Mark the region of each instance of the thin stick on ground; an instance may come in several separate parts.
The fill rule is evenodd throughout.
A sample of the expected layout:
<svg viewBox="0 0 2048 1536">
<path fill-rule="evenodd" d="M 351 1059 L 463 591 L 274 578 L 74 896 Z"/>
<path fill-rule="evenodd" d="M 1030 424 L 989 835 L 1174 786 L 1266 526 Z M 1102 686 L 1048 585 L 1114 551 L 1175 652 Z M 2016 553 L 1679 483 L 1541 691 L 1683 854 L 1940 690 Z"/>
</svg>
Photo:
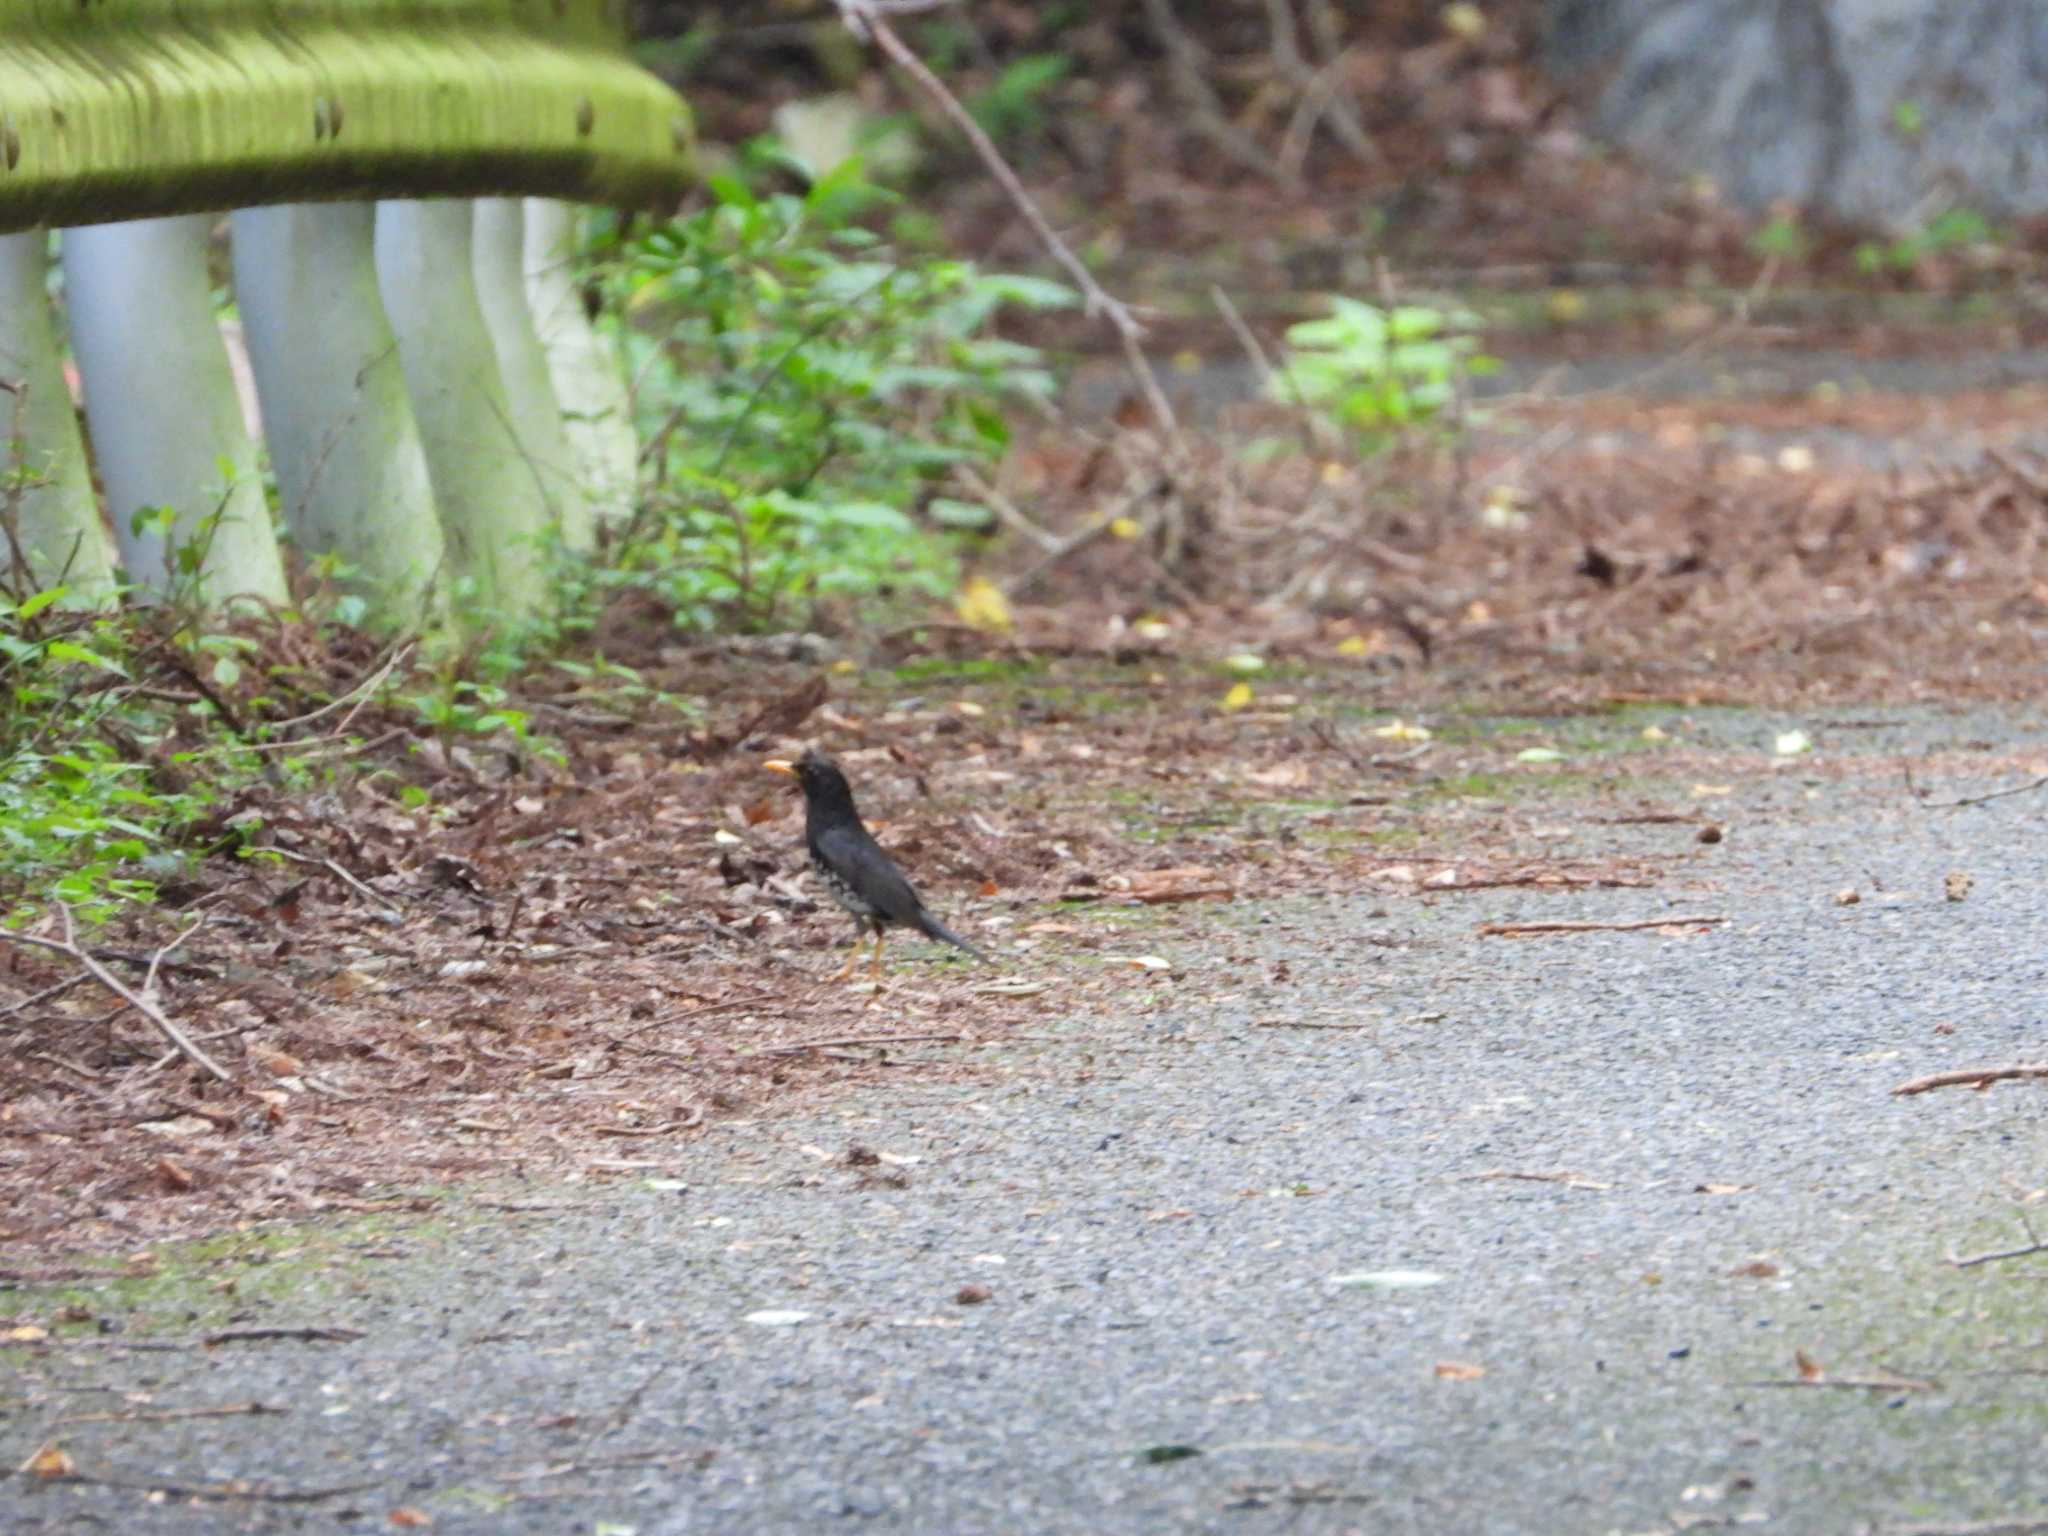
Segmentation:
<svg viewBox="0 0 2048 1536">
<path fill-rule="evenodd" d="M 280 730 L 302 728 L 326 717 L 372 696 L 387 678 L 407 660 L 416 643 L 414 639 L 406 638 L 394 643 L 387 655 L 367 676 L 329 702 L 307 713 L 278 723 L 273 729 Z M 344 732 L 357 711 L 351 708 L 342 725 Z"/>
<path fill-rule="evenodd" d="M 1937 802 L 1923 802 L 1923 809 L 1943 809 L 1976 806 L 2007 797 L 2019 795 L 2048 787 L 2048 774 L 2024 784 L 1979 795 Z"/>
<path fill-rule="evenodd" d="M 72 1474 L 61 1479 L 64 1483 L 137 1491 L 179 1500 L 259 1503 L 295 1505 L 316 1503 L 378 1487 L 378 1483 L 368 1482 L 313 1488 L 278 1488 L 239 1480 L 224 1484 L 195 1484 L 122 1478 L 83 1474 Z"/>
<path fill-rule="evenodd" d="M 967 464 L 958 464 L 952 467 L 955 477 L 970 493 L 983 501 L 1002 523 L 1033 541 L 1042 550 L 1050 552 L 1060 550 L 1061 538 L 1028 517 L 998 489 Z"/>
<path fill-rule="evenodd" d="M 1042 214 L 1017 175 L 971 113 L 886 22 L 883 12 L 907 13 L 934 8 L 942 0 L 836 0 L 843 22 L 858 39 L 872 38 L 879 48 L 919 86 L 963 135 L 1038 239 L 1083 295 L 1087 314 L 1102 317 L 1115 332 L 1134 380 L 1160 430 L 1176 448 L 1185 451 L 1177 418 L 1140 344 L 1144 329 L 1126 305 L 1108 293 Z"/>
<path fill-rule="evenodd" d="M 292 1411 L 286 1406 L 258 1401 L 250 1401 L 219 1406 L 176 1410 L 103 1412 L 69 1415 L 53 1421 L 53 1426 L 95 1423 L 151 1423 L 210 1418 L 282 1415 Z"/>
<path fill-rule="evenodd" d="M 1145 476 L 1115 509 L 1060 539 L 1055 546 L 1034 565 L 1003 583 L 1005 595 L 1013 598 L 1020 596 L 1067 559 L 1110 533 L 1117 523 L 1143 503 L 1166 489 L 1168 482 L 1162 476 Z"/>
<path fill-rule="evenodd" d="M 1965 1086 L 1982 1090 L 1999 1081 L 2048 1078 L 2048 1063 L 2023 1063 L 1999 1067 L 1949 1070 L 1910 1080 L 1891 1089 L 1892 1096 L 1912 1096 L 1942 1087 Z"/>
<path fill-rule="evenodd" d="M 1967 1256 L 1949 1255 L 1948 1262 L 1957 1269 L 1973 1267 L 1987 1263 L 2031 1256 L 2048 1251 L 2048 1245 L 2036 1238 L 2026 1246 L 2012 1249 L 1985 1252 Z M 2028 1225 L 2029 1234 L 2033 1236 L 2033 1228 Z"/>
<path fill-rule="evenodd" d="M 0 928 L 0 941 L 40 948 L 69 957 L 82 966 L 91 977 L 138 1012 L 154 1025 L 180 1052 L 220 1082 L 233 1082 L 231 1075 L 214 1061 L 147 996 L 127 986 L 95 957 L 76 942 L 75 924 L 68 905 L 56 904 L 63 923 L 66 937 L 61 941 Z M 161 949 L 152 961 L 148 974 L 153 977 L 163 956 L 192 931 L 189 927 Z"/>
<path fill-rule="evenodd" d="M 0 1018 L 10 1017 L 42 1004 L 53 1000 L 76 987 L 89 978 L 83 974 L 69 977 L 40 990 L 0 1011 Z"/>
<path fill-rule="evenodd" d="M 397 904 L 360 880 L 333 859 L 308 855 L 273 846 L 266 846 L 253 851 L 325 870 L 393 916 L 403 918 L 403 911 Z"/>
<path fill-rule="evenodd" d="M 1812 1378 L 1774 1378 L 1754 1380 L 1746 1384 L 1755 1387 L 1825 1389 L 1882 1392 L 1930 1391 L 1940 1390 L 1937 1381 L 1898 1377 L 1830 1377 L 1824 1375 Z"/>
<path fill-rule="evenodd" d="M 866 1046 L 913 1043 L 958 1043 L 963 1037 L 957 1033 L 931 1033 L 927 1034 L 900 1034 L 840 1037 L 765 1047 L 748 1054 L 759 1055 L 773 1055 L 796 1054 L 812 1050 L 833 1047 Z"/>
<path fill-rule="evenodd" d="M 1595 1180 L 1573 1170 L 1529 1171 L 1495 1168 L 1459 1176 L 1458 1182 L 1499 1181 L 1518 1181 L 1562 1184 L 1568 1188 L 1600 1192 L 1612 1189 L 1612 1184 Z"/>
<path fill-rule="evenodd" d="M 1560 920 L 1481 924 L 1477 930 L 1480 935 L 1509 936 L 1532 934 L 1654 930 L 1668 927 L 1727 923 L 1733 920 L 1729 915 L 1704 914 L 1681 914 L 1664 917 L 1624 921 L 1582 921 Z"/>
<path fill-rule="evenodd" d="M 205 1336 L 201 1341 L 208 1348 L 232 1342 L 287 1340 L 301 1342 L 349 1342 L 366 1337 L 365 1331 L 343 1326 L 303 1326 L 299 1327 L 252 1327 L 223 1330 Z"/>
</svg>

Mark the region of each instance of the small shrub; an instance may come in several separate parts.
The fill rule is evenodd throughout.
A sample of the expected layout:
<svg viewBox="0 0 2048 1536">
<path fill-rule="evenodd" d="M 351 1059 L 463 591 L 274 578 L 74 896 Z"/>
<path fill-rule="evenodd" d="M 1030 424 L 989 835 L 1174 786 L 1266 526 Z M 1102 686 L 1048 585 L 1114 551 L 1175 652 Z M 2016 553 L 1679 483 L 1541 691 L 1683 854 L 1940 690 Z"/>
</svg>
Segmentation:
<svg viewBox="0 0 2048 1536">
<path fill-rule="evenodd" d="M 1478 351 L 1478 340 L 1471 332 L 1478 320 L 1466 312 L 1411 305 L 1386 309 L 1342 296 L 1331 296 L 1328 317 L 1296 323 L 1286 332 L 1289 348 L 1272 386 L 1276 399 L 1308 406 L 1348 435 L 1362 454 L 1376 454 L 1393 445 L 1404 432 L 1435 420 L 1454 402 L 1462 377 L 1490 373 L 1498 364 Z"/>
<path fill-rule="evenodd" d="M 858 220 L 893 197 L 863 180 L 852 160 L 801 193 L 758 193 L 737 175 L 712 179 L 708 206 L 611 252 L 608 271 L 635 323 L 627 328 L 650 480 L 643 509 L 598 584 L 641 586 L 657 594 L 687 626 L 772 624 L 796 597 L 893 589 L 944 592 L 955 578 L 955 544 L 937 523 L 914 516 L 953 464 L 994 459 L 1010 442 L 1006 410 L 1051 393 L 1054 380 L 1039 352 L 995 336 L 991 322 L 1003 306 L 1043 308 L 1072 302 L 1067 289 L 1035 278 L 984 273 L 968 261 L 900 254 Z"/>
</svg>

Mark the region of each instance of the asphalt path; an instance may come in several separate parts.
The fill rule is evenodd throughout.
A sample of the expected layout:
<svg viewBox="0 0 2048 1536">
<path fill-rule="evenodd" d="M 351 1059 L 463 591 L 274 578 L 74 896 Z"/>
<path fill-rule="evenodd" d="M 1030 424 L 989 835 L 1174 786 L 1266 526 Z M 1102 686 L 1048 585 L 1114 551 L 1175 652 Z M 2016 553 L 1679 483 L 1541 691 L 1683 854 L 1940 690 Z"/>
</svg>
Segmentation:
<svg viewBox="0 0 2048 1536">
<path fill-rule="evenodd" d="M 1901 1080 L 1950 1068 L 2048 1059 L 2048 790 L 1936 811 L 1887 778 L 1842 780 L 1827 757 L 2045 739 L 2039 715 L 1865 714 L 1804 761 L 1757 769 L 1778 722 L 1717 714 L 1697 727 L 1732 753 L 1726 841 L 1703 848 L 1685 826 L 1565 823 L 1569 850 L 1671 856 L 1663 889 L 1322 895 L 1211 908 L 1199 944 L 1166 925 L 1149 940 L 1177 966 L 1158 1006 L 1126 1017 L 1071 1016 L 1050 993 L 1042 1027 L 974 1054 L 968 1082 L 916 1071 L 799 1117 L 719 1122 L 687 1144 L 647 1148 L 648 1176 L 600 1188 L 501 1190 L 436 1217 L 302 1234 L 324 1257 L 302 1285 L 265 1288 L 293 1248 L 251 1254 L 237 1327 L 342 1327 L 361 1336 L 138 1351 L 218 1324 L 219 1263 L 195 1284 L 184 1325 L 175 1292 L 94 1292 L 105 1345 L 0 1350 L 0 1458 L 10 1470 L 52 1440 L 95 1482 L 0 1481 L 0 1529 L 10 1533 L 392 1530 L 527 1533 L 1518 1533 L 2048 1530 L 2048 1253 L 1957 1267 L 1953 1256 L 2023 1247 L 2048 1224 L 2042 1083 L 1893 1097 Z M 1480 937 L 1481 922 L 1726 914 L 1727 924 L 1533 938 Z M 287 1412 L 212 1418 L 167 1416 L 255 1402 Z M 53 1292 L 0 1298 L 22 1314 Z"/>
</svg>

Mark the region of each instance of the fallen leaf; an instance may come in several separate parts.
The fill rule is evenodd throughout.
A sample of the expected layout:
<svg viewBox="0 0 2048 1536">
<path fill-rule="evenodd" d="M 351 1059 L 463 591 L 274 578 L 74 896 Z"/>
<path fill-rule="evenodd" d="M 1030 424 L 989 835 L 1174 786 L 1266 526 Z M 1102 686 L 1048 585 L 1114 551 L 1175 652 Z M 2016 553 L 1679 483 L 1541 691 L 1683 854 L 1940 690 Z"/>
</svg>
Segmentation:
<svg viewBox="0 0 2048 1536">
<path fill-rule="evenodd" d="M 182 1192 L 191 1190 L 197 1182 L 192 1172 L 168 1156 L 158 1158 L 156 1171 L 160 1179 L 175 1191 Z"/>
<path fill-rule="evenodd" d="M 1475 1363 L 1452 1361 L 1438 1361 L 1434 1368 L 1435 1375 L 1441 1379 L 1456 1381 L 1473 1381 L 1483 1378 L 1486 1373 L 1484 1367 Z"/>
<path fill-rule="evenodd" d="M 994 631 L 1005 631 L 1012 627 L 1013 619 L 1008 601 L 999 587 L 985 577 L 977 576 L 968 579 L 955 596 L 954 608 L 961 620 L 973 628 Z"/>
<path fill-rule="evenodd" d="M 1199 1447 L 1181 1444 L 1168 1444 L 1149 1447 L 1141 1451 L 1138 1459 L 1144 1463 L 1158 1465 L 1201 1456 L 1203 1452 Z"/>
<path fill-rule="evenodd" d="M 1714 1196 L 1727 1196 L 1752 1191 L 1756 1186 L 1742 1184 L 1709 1182 L 1696 1186 L 1694 1193 L 1702 1193 Z"/>
<path fill-rule="evenodd" d="M 1215 897 L 1227 898 L 1235 894 L 1230 882 L 1216 871 L 1205 866 L 1186 866 L 1159 870 L 1133 872 L 1128 875 L 1112 876 L 1105 883 L 1110 889 L 1128 892 L 1134 899 L 1146 904 L 1161 904 Z"/>
<path fill-rule="evenodd" d="M 1220 707 L 1228 712 L 1242 709 L 1251 704 L 1256 695 L 1248 683 L 1240 682 L 1231 687 L 1223 697 Z"/>
<path fill-rule="evenodd" d="M 764 1327 L 794 1327 L 809 1319 L 811 1314 L 805 1311 L 777 1309 L 765 1309 L 747 1314 L 745 1319 L 748 1323 Z"/>
<path fill-rule="evenodd" d="M 1805 731 L 1796 729 L 1791 731 L 1780 733 L 1775 737 L 1774 752 L 1781 757 L 1799 755 L 1811 751 L 1813 747 L 1811 739 Z"/>
<path fill-rule="evenodd" d="M 433 1523 L 431 1516 L 415 1507 L 402 1506 L 391 1511 L 388 1518 L 391 1525 L 404 1528 L 421 1528 L 430 1527 Z"/>
<path fill-rule="evenodd" d="M 1370 734 L 1379 739 L 1406 742 L 1425 742 L 1432 739 L 1432 732 L 1425 727 L 1408 724 L 1399 718 L 1387 725 L 1374 729 Z"/>
<path fill-rule="evenodd" d="M 1960 902 L 1966 898 L 1975 885 L 1974 877 L 1967 872 L 1950 872 L 1944 879 L 1944 891 L 1945 899 L 1951 902 Z"/>
<path fill-rule="evenodd" d="M 1834 900 L 1837 906 L 1852 906 L 1860 903 L 1861 899 L 1859 892 L 1853 888 L 1844 888 L 1836 893 Z"/>
<path fill-rule="evenodd" d="M 1137 520 L 1126 516 L 1120 516 L 1109 522 L 1108 529 L 1112 536 L 1120 540 L 1128 541 L 1138 538 L 1143 531 L 1142 526 Z M 1141 624 L 1138 628 L 1142 636 L 1146 626 Z M 1156 629 L 1165 630 L 1165 625 L 1154 625 Z M 1163 636 L 1146 636 L 1146 638 L 1163 638 Z"/>
<path fill-rule="evenodd" d="M 1566 760 L 1566 754 L 1556 749 L 1543 747 L 1532 747 L 1519 752 L 1515 760 L 1523 763 L 1538 764 L 1558 763 Z"/>
<path fill-rule="evenodd" d="M 1266 666 L 1265 658 L 1253 653 L 1244 652 L 1233 654 L 1225 658 L 1224 665 L 1228 670 L 1241 675 L 1252 675 L 1261 672 Z"/>
<path fill-rule="evenodd" d="M 1802 1349 L 1795 1351 L 1795 1361 L 1800 1379 L 1808 1381 L 1817 1381 L 1825 1378 L 1825 1368 Z"/>
<path fill-rule="evenodd" d="M 46 1442 L 35 1451 L 23 1468 L 32 1475 L 43 1479 L 55 1479 L 73 1476 L 76 1472 L 76 1464 L 69 1454 L 53 1442 Z"/>
<path fill-rule="evenodd" d="M 954 1298 L 956 1303 L 963 1306 L 983 1304 L 991 1300 L 994 1293 L 989 1286 L 979 1283 L 969 1283 L 960 1287 Z"/>
<path fill-rule="evenodd" d="M 1733 1277 L 1764 1279 L 1777 1277 L 1780 1273 L 1779 1267 L 1769 1260 L 1759 1258 L 1734 1268 L 1728 1272 Z"/>
<path fill-rule="evenodd" d="M 1102 957 L 1108 962 L 1125 965 L 1141 970 L 1161 972 L 1170 971 L 1172 967 L 1171 962 L 1161 956 L 1149 955 L 1111 955 Z"/>
<path fill-rule="evenodd" d="M 44 1341 L 48 1336 L 47 1330 L 37 1325 L 28 1324 L 14 1327 L 0 1337 L 11 1343 L 32 1343 Z"/>
</svg>

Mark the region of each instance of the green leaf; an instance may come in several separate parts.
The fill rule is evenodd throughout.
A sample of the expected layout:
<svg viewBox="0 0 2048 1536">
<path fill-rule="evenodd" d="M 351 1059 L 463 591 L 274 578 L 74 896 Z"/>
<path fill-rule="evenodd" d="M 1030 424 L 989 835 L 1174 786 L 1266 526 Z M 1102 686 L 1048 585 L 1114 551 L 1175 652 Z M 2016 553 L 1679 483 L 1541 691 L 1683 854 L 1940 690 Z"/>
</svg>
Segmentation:
<svg viewBox="0 0 2048 1536">
<path fill-rule="evenodd" d="M 715 173 L 706 177 L 705 186 L 720 203 L 729 207 L 749 211 L 757 210 L 760 205 L 750 189 L 743 180 L 729 173 Z"/>
<path fill-rule="evenodd" d="M 69 640 L 50 640 L 44 650 L 53 659 L 71 661 L 96 667 L 123 677 L 130 675 L 126 668 L 112 659 Z"/>
<path fill-rule="evenodd" d="M 60 600 L 69 590 L 61 585 L 35 592 L 15 609 L 16 620 L 25 622 Z"/>
</svg>

